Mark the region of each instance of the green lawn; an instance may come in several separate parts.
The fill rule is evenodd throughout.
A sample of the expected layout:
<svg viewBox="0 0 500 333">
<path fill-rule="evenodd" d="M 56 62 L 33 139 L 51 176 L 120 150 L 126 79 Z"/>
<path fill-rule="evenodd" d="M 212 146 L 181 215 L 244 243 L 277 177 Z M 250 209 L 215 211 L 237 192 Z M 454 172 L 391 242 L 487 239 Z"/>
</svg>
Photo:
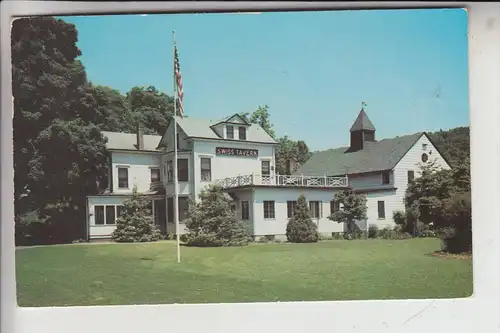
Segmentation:
<svg viewBox="0 0 500 333">
<path fill-rule="evenodd" d="M 20 306 L 107 305 L 130 304 L 280 301 L 346 300 L 465 297 L 472 295 L 472 261 L 431 257 L 426 254 L 439 249 L 439 239 L 394 240 L 327 241 L 314 244 L 252 244 L 247 247 L 235 248 L 192 248 L 182 247 L 182 264 L 176 263 L 176 243 L 170 241 L 147 244 L 85 244 L 17 249 L 16 254 L 18 302 Z"/>
</svg>

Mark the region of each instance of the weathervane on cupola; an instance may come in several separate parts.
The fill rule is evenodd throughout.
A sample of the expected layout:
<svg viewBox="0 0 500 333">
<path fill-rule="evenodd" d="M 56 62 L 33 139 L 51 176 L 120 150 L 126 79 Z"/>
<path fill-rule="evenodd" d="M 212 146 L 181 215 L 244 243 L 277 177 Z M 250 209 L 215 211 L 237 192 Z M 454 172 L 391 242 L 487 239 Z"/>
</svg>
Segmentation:
<svg viewBox="0 0 500 333">
<path fill-rule="evenodd" d="M 362 150 L 365 148 L 368 142 L 375 142 L 375 128 L 371 121 L 366 113 L 366 109 L 367 105 L 366 101 L 362 101 L 361 105 L 361 109 L 355 121 L 350 130 L 351 142 L 349 149 L 345 152 L 354 152 Z"/>
</svg>

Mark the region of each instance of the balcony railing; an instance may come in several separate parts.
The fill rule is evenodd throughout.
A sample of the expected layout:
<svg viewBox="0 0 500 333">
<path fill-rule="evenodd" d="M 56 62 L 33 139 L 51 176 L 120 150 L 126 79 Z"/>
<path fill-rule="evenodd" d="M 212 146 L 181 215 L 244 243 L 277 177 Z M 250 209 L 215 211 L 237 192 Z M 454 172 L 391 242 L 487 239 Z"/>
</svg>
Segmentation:
<svg viewBox="0 0 500 333">
<path fill-rule="evenodd" d="M 340 188 L 348 186 L 348 180 L 347 176 L 340 177 L 318 176 L 292 175 L 274 175 L 276 176 L 252 174 L 250 175 L 243 175 L 216 180 L 215 183 L 224 188 L 231 188 L 254 185 L 263 186 L 279 186 L 302 187 L 328 187 L 335 188 L 340 187 Z"/>
<path fill-rule="evenodd" d="M 163 181 L 155 181 L 150 183 L 150 190 L 153 191 L 158 190 L 164 187 Z"/>
</svg>

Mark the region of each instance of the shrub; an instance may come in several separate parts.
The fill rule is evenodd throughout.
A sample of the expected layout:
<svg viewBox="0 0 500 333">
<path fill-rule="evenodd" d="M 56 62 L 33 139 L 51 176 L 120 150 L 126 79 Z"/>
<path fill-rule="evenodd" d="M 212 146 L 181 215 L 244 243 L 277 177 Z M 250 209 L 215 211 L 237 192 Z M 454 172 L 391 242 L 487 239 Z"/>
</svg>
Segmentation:
<svg viewBox="0 0 500 333">
<path fill-rule="evenodd" d="M 406 217 L 404 212 L 400 210 L 398 210 L 393 212 L 393 219 L 396 224 L 397 225 L 403 227 L 406 225 Z"/>
<path fill-rule="evenodd" d="M 149 242 L 161 240 L 161 233 L 154 224 L 152 213 L 149 207 L 151 202 L 143 195 L 138 193 L 136 187 L 134 187 L 131 197 L 124 202 L 124 213 L 119 217 L 116 220 L 117 227 L 112 234 L 112 239 L 116 242 Z"/>
<path fill-rule="evenodd" d="M 248 237 L 243 223 L 239 220 L 231 209 L 229 200 L 224 194 L 222 187 L 215 185 L 210 185 L 199 194 L 200 203 L 192 202 L 190 205 L 187 219 L 185 224 L 187 232 L 184 237 L 184 240 L 187 245 L 205 247 L 212 246 L 216 247 L 221 246 L 241 246 L 248 245 Z"/>
<path fill-rule="evenodd" d="M 379 230 L 377 225 L 373 225 L 373 224 L 369 226 L 368 233 L 368 237 L 371 238 L 377 238 L 379 233 Z"/>
<path fill-rule="evenodd" d="M 320 241 L 331 240 L 332 238 L 332 236 L 330 236 L 323 234 L 319 234 L 318 239 Z"/>
<path fill-rule="evenodd" d="M 286 235 L 289 242 L 298 243 L 310 243 L 318 241 L 319 237 L 316 224 L 312 221 L 309 210 L 307 206 L 306 201 L 304 195 L 300 195 L 298 199 L 296 208 L 292 217 L 289 221 L 287 225 L 286 231 Z"/>
<path fill-rule="evenodd" d="M 340 240 L 344 239 L 344 233 L 338 232 L 332 232 L 332 239 L 335 240 Z"/>
<path fill-rule="evenodd" d="M 455 193 L 450 196 L 450 198 L 443 201 L 443 217 L 448 226 L 442 229 L 440 233 L 440 237 L 442 241 L 442 249 L 447 252 L 454 253 L 459 253 L 470 252 L 472 249 L 472 237 L 471 214 L 471 201 L 470 192 L 464 192 L 462 193 Z"/>
</svg>

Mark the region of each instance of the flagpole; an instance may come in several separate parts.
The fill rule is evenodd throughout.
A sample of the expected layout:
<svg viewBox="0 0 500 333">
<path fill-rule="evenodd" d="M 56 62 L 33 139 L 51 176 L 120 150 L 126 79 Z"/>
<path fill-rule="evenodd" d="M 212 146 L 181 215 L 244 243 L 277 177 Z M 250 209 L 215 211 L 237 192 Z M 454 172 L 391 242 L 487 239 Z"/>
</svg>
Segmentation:
<svg viewBox="0 0 500 333">
<path fill-rule="evenodd" d="M 180 232 L 179 221 L 178 188 L 178 168 L 177 135 L 177 119 L 176 121 L 177 113 L 177 86 L 175 70 L 175 51 L 176 47 L 175 30 L 172 31 L 173 41 L 173 51 L 174 59 L 173 57 L 174 65 L 173 71 L 174 95 L 174 114 L 173 118 L 174 130 L 174 159 L 173 163 L 174 183 L 174 217 L 176 234 L 177 250 L 177 262 L 180 263 Z"/>
</svg>

